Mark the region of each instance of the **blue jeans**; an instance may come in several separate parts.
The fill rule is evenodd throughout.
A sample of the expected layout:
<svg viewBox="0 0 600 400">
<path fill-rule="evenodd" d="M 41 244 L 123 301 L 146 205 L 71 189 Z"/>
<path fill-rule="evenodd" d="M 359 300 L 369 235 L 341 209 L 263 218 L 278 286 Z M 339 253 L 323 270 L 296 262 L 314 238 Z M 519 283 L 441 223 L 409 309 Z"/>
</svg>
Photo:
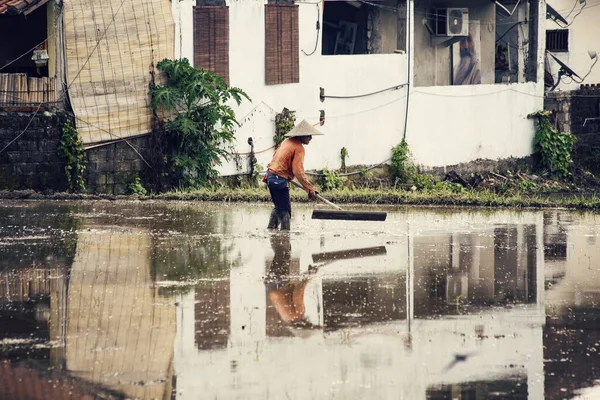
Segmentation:
<svg viewBox="0 0 600 400">
<path fill-rule="evenodd" d="M 287 180 L 269 171 L 267 174 L 267 183 L 275 209 L 278 215 L 282 215 L 283 212 L 287 212 L 291 217 L 291 204 L 289 192 L 289 185 Z"/>
</svg>

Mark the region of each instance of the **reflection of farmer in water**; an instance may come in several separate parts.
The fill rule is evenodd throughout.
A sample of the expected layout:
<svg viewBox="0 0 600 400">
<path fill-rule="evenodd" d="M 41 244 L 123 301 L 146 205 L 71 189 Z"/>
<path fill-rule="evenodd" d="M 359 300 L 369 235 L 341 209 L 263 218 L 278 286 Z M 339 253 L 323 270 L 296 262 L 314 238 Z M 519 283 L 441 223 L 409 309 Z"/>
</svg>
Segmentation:
<svg viewBox="0 0 600 400">
<path fill-rule="evenodd" d="M 298 327 L 311 327 L 312 325 L 306 316 L 305 297 L 305 290 L 310 281 L 310 278 L 298 279 L 294 281 L 290 278 L 291 250 L 291 246 L 289 234 L 283 234 L 271 235 L 271 243 L 274 253 L 274 257 L 265 281 L 267 292 L 267 297 L 269 301 L 275 309 L 284 325 Z"/>
<path fill-rule="evenodd" d="M 468 35 L 459 42 L 460 54 L 460 62 L 456 69 L 454 80 L 454 85 L 464 85 L 481 84 L 481 74 L 476 56 L 474 41 L 471 35 Z"/>
</svg>

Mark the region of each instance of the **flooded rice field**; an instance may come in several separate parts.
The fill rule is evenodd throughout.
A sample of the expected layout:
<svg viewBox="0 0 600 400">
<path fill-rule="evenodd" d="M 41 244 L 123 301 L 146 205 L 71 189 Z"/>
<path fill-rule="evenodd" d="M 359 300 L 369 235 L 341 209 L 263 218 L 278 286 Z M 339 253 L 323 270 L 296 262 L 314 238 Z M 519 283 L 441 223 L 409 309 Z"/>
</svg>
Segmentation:
<svg viewBox="0 0 600 400">
<path fill-rule="evenodd" d="M 311 208 L 298 205 L 293 212 L 291 233 L 273 232 L 265 229 L 271 208 L 265 204 L 216 205 L 191 203 L 109 202 L 67 203 L 53 202 L 0 202 L 0 399 L 574 399 L 600 399 L 600 260 L 598 215 L 560 211 L 517 211 L 399 208 L 389 209 L 386 222 L 311 221 Z"/>
</svg>

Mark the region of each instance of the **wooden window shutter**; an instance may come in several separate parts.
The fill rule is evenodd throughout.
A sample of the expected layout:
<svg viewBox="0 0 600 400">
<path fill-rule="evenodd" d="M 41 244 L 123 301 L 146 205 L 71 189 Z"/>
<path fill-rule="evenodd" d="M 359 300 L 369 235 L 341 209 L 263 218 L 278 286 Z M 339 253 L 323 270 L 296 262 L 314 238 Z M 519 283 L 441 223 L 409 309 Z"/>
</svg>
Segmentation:
<svg viewBox="0 0 600 400">
<path fill-rule="evenodd" d="M 267 4 L 265 7 L 265 58 L 266 80 L 267 85 L 290 83 L 299 83 L 299 35 L 298 12 L 298 5 L 288 4 Z"/>
<path fill-rule="evenodd" d="M 229 86 L 229 11 L 227 6 L 194 6 L 194 34 L 193 38 L 194 52 L 194 67 L 198 69 L 202 69 L 214 72 L 220 75 Z"/>
</svg>

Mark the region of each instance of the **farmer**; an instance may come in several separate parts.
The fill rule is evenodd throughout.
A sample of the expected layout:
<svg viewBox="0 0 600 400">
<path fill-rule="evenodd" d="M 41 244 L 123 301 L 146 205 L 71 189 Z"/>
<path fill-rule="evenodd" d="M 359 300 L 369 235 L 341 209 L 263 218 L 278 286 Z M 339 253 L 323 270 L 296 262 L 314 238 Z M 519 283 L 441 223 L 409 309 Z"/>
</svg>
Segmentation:
<svg viewBox="0 0 600 400">
<path fill-rule="evenodd" d="M 308 145 L 312 139 L 312 135 L 321 135 L 323 134 L 305 120 L 304 120 L 293 129 L 286 135 L 287 139 L 283 141 L 275 152 L 272 160 L 267 167 L 267 172 L 263 179 L 268 185 L 272 200 L 275 206 L 271 214 L 268 226 L 269 229 L 277 229 L 279 225 L 281 230 L 290 230 L 291 206 L 288 182 L 296 178 L 307 192 L 309 199 L 314 199 L 317 194 L 315 188 L 306 178 L 303 167 L 305 151 L 303 145 Z"/>
</svg>

